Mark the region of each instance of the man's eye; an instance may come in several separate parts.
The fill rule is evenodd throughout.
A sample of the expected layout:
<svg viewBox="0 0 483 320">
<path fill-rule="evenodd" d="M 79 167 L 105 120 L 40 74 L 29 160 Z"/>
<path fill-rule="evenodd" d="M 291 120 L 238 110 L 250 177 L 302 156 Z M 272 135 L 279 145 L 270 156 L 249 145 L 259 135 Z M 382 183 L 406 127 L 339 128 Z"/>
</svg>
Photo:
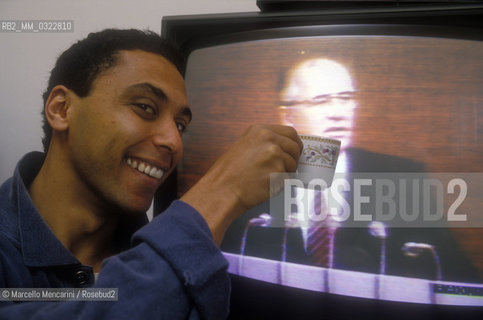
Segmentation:
<svg viewBox="0 0 483 320">
<path fill-rule="evenodd" d="M 188 126 L 183 123 L 178 122 L 177 125 L 177 127 L 180 133 L 184 133 L 186 131 L 187 127 Z"/>
<path fill-rule="evenodd" d="M 147 104 L 141 103 L 136 103 L 135 106 L 141 109 L 145 112 L 151 114 L 155 114 L 155 109 L 151 106 Z"/>
</svg>

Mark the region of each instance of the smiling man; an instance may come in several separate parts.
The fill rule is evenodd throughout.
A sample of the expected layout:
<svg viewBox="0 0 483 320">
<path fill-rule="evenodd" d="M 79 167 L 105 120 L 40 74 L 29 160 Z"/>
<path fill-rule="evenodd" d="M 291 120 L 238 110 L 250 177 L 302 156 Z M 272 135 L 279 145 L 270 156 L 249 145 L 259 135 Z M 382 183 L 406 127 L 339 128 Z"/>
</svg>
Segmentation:
<svg viewBox="0 0 483 320">
<path fill-rule="evenodd" d="M 80 319 L 110 318 L 219 319 L 227 316 L 230 286 L 227 271 L 227 263 L 218 247 L 229 224 L 245 210 L 263 201 L 269 196 L 270 172 L 295 171 L 302 144 L 294 128 L 283 126 L 253 126 L 244 133 L 193 188 L 147 225 L 146 213 L 155 192 L 173 170 L 182 155 L 182 134 L 191 120 L 183 76 L 183 63 L 173 48 L 153 33 L 134 30 L 107 30 L 92 34 L 75 44 L 60 56 L 52 72 L 44 98 L 44 153 L 29 153 L 19 163 L 12 177 L 0 187 L 0 288 L 35 288 L 80 287 L 118 288 L 119 298 L 117 302 L 30 302 L 0 301 L 1 319 L 46 319 L 72 317 Z"/>
</svg>

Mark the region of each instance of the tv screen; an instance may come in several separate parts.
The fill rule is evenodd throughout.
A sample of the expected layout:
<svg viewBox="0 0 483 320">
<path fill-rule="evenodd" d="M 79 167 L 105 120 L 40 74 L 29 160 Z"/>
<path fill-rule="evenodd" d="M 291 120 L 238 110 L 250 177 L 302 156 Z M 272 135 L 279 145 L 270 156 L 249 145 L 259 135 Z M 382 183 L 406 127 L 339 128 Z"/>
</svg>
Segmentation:
<svg viewBox="0 0 483 320">
<path fill-rule="evenodd" d="M 349 9 L 318 12 L 302 12 L 183 17 L 166 17 L 163 22 L 163 33 L 180 43 L 188 55 L 186 74 L 187 95 L 195 117 L 184 137 L 185 152 L 177 173 L 178 196 L 188 190 L 248 126 L 257 123 L 293 125 L 300 133 L 339 139 L 341 146 L 334 181 L 346 181 L 349 188 L 332 192 L 334 185 L 323 191 L 325 207 L 332 210 L 318 240 L 319 253 L 313 253 L 311 222 L 299 222 L 304 210 L 314 207 L 315 192 L 292 187 L 285 197 L 306 192 L 309 206 L 291 209 L 290 221 L 281 208 L 269 201 L 243 214 L 228 230 L 221 247 L 230 264 L 229 269 L 233 282 L 231 318 L 318 318 L 351 319 L 360 317 L 423 318 L 452 315 L 478 317 L 483 306 L 483 222 L 481 217 L 483 169 L 483 35 L 481 7 L 468 10 L 451 8 L 411 7 L 392 9 L 374 7 L 362 10 Z M 340 219 L 341 202 L 348 205 L 350 219 Z M 392 199 L 385 201 L 370 201 L 377 192 Z M 406 212 L 421 214 L 417 219 L 400 219 Z M 365 181 L 359 193 L 355 196 L 356 181 Z M 333 201 L 337 192 L 348 201 Z M 353 219 L 358 204 L 362 219 Z M 437 219 L 431 219 L 431 212 L 443 212 Z M 425 181 L 438 182 L 428 188 Z"/>
</svg>

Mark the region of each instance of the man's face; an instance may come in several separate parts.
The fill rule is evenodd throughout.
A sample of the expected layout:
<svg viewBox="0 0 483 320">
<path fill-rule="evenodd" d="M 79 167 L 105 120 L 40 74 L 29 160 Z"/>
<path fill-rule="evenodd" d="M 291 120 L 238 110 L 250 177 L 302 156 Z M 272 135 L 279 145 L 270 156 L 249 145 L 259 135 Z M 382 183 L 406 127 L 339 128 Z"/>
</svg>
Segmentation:
<svg viewBox="0 0 483 320">
<path fill-rule="evenodd" d="M 166 59 L 156 54 L 135 50 L 120 52 L 115 66 L 100 74 L 94 82 L 90 94 L 82 99 L 74 95 L 68 132 L 67 147 L 74 175 L 78 177 L 80 191 L 85 193 L 86 199 L 95 199 L 99 205 L 113 206 L 129 212 L 143 212 L 148 209 L 157 188 L 174 168 L 182 154 L 181 133 L 190 122 L 191 116 L 186 97 L 184 80 L 175 67 Z"/>
<path fill-rule="evenodd" d="M 343 66 L 332 61 L 324 59 L 315 59 L 302 63 L 290 72 L 286 87 L 281 91 L 279 112 L 282 123 L 295 127 L 299 133 L 318 135 L 329 137 L 341 140 L 341 149 L 352 144 L 352 132 L 355 109 L 357 105 L 353 98 L 354 92 L 352 81 L 349 74 Z"/>
</svg>

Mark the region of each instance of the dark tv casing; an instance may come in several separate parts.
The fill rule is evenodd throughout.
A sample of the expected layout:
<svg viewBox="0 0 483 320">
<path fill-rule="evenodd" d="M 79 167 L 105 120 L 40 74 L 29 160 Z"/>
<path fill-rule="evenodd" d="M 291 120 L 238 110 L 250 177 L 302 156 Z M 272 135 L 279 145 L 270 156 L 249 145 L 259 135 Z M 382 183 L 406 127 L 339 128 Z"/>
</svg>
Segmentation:
<svg viewBox="0 0 483 320">
<path fill-rule="evenodd" d="M 400 1 L 383 3 L 379 1 L 366 2 L 356 1 L 349 2 L 331 1 L 329 5 L 310 7 L 310 1 L 303 1 L 303 6 L 291 7 L 281 1 L 256 1 L 263 12 L 173 16 L 165 16 L 162 20 L 161 30 L 162 36 L 171 40 L 188 56 L 196 49 L 230 43 L 263 39 L 319 35 L 426 35 L 438 37 L 483 41 L 483 4 L 476 2 L 431 2 L 418 3 L 409 1 L 401 5 Z M 472 307 L 427 305 L 382 301 L 375 301 L 350 297 L 336 297 L 326 294 L 321 298 L 319 293 L 313 293 L 302 290 L 294 290 L 233 275 L 232 310 L 231 319 L 311 319 L 316 315 L 321 318 L 334 319 L 353 319 L 370 317 L 396 319 L 481 319 L 483 312 L 481 307 Z M 155 201 L 155 212 L 161 211 L 169 201 L 158 195 Z M 171 180 L 171 187 L 163 190 L 171 190 L 176 187 L 176 175 Z M 172 193 L 169 199 L 174 199 L 177 195 Z"/>
<path fill-rule="evenodd" d="M 374 35 L 393 34 L 391 30 L 386 29 L 391 25 L 414 26 L 422 32 L 428 27 L 438 26 L 447 29 L 439 36 L 477 39 L 481 39 L 483 26 L 483 3 L 426 4 L 399 6 L 395 2 L 393 6 L 379 5 L 359 5 L 352 7 L 340 7 L 336 5 L 320 10 L 311 10 L 304 7 L 300 10 L 290 11 L 277 11 L 225 14 L 190 15 L 182 16 L 164 16 L 161 25 L 161 35 L 175 42 L 186 55 L 196 49 L 221 44 L 259 39 L 266 30 L 273 30 L 275 34 L 264 35 L 271 37 L 277 36 L 284 37 L 294 36 L 294 32 L 321 33 L 317 29 L 322 26 L 345 26 L 358 25 L 358 27 L 342 31 L 351 34 L 368 34 L 364 27 L 371 27 L 371 31 Z M 451 30 L 456 28 L 466 28 L 465 33 Z M 278 27 L 285 29 L 277 31 Z"/>
</svg>

